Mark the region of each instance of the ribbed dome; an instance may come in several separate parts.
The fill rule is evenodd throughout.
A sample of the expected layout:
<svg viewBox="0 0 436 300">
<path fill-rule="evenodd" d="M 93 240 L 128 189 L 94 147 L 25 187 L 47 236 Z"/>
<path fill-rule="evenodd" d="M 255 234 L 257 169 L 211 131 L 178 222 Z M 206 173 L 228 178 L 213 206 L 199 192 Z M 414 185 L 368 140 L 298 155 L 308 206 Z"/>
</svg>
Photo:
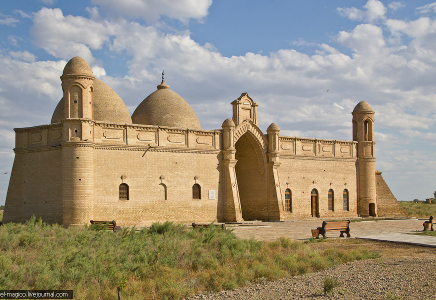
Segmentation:
<svg viewBox="0 0 436 300">
<path fill-rule="evenodd" d="M 353 113 L 360 112 L 374 112 L 371 106 L 365 101 L 360 101 L 355 107 L 353 111 Z"/>
<path fill-rule="evenodd" d="M 103 82 L 97 79 L 94 79 L 93 106 L 93 120 L 97 121 L 122 124 L 132 124 L 132 122 L 129 111 L 120 97 L 107 85 Z M 53 114 L 51 123 L 59 123 L 63 118 L 63 111 L 64 99 L 62 98 L 58 104 Z"/>
<path fill-rule="evenodd" d="M 201 129 L 200 123 L 194 111 L 188 103 L 179 95 L 170 89 L 163 79 L 161 84 L 158 86 L 158 90 L 152 93 L 139 104 L 132 116 L 132 120 L 133 124 L 154 125 L 180 128 Z"/>
<path fill-rule="evenodd" d="M 74 57 L 68 62 L 64 68 L 63 73 L 63 75 L 78 75 L 93 76 L 92 70 L 90 66 L 87 61 L 80 57 Z"/>
</svg>

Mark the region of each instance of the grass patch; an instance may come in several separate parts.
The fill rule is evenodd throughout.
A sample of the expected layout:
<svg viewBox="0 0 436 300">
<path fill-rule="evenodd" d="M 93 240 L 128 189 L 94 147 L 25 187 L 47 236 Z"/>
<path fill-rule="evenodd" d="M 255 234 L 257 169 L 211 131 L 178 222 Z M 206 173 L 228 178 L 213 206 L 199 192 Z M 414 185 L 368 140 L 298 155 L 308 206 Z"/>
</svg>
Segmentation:
<svg viewBox="0 0 436 300">
<path fill-rule="evenodd" d="M 435 216 L 436 218 L 436 204 L 434 203 L 420 202 L 416 203 L 412 201 L 399 201 L 401 207 L 405 210 L 409 217 L 423 217 L 428 218 L 431 216 Z"/>
<path fill-rule="evenodd" d="M 413 234 L 419 235 L 434 236 L 436 236 L 436 231 L 424 231 L 415 233 Z"/>
<path fill-rule="evenodd" d="M 262 242 L 254 240 L 240 240 L 230 231 L 213 227 L 196 230 L 192 230 L 184 226 L 170 223 L 154 224 L 150 229 L 139 230 L 124 228 L 118 232 L 98 231 L 91 227 L 65 229 L 57 225 L 49 225 L 33 218 L 25 224 L 6 224 L 0 227 L 0 290 L 41 289 L 74 289 L 74 299 L 117 299 L 117 288 L 121 289 L 122 299 L 181 299 L 198 293 L 233 289 L 251 282 L 259 282 L 312 272 L 350 261 L 379 257 L 379 253 L 359 249 L 345 250 L 332 244 L 330 248 L 322 250 L 310 249 L 318 243 L 308 244 L 283 238 L 273 242 Z"/>
</svg>

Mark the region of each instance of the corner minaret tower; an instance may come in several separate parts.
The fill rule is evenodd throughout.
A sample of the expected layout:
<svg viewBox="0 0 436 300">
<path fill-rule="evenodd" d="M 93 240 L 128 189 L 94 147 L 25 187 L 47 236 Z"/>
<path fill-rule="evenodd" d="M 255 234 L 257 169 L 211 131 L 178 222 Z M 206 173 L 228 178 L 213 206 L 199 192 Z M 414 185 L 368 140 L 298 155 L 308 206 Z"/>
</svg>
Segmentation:
<svg viewBox="0 0 436 300">
<path fill-rule="evenodd" d="M 375 167 L 375 152 L 374 129 L 374 112 L 370 105 L 366 101 L 362 101 L 357 104 L 352 113 L 353 117 L 353 141 L 357 141 L 357 160 L 356 164 L 357 172 L 357 202 L 358 215 L 364 217 L 377 215 L 376 190 Z"/>
<path fill-rule="evenodd" d="M 88 63 L 82 58 L 78 57 L 74 57 L 67 63 L 61 76 L 63 93 L 63 116 L 61 120 L 63 129 L 64 142 L 62 144 L 62 189 L 63 225 L 67 227 L 70 226 L 80 226 L 87 223 L 93 218 L 94 180 L 94 155 L 93 132 L 94 123 L 93 118 L 93 107 L 94 77 L 91 69 Z"/>
<path fill-rule="evenodd" d="M 87 62 L 82 57 L 74 57 L 67 63 L 61 76 L 64 102 L 63 119 L 93 119 L 93 105 L 92 107 L 94 78 L 91 68 Z"/>
</svg>

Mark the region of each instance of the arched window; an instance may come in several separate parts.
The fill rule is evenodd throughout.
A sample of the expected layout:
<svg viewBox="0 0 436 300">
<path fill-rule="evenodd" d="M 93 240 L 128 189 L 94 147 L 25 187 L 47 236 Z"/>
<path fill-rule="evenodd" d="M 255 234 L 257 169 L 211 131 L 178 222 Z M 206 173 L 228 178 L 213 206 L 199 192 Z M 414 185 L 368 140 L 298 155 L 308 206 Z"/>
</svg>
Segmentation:
<svg viewBox="0 0 436 300">
<path fill-rule="evenodd" d="M 349 211 L 349 194 L 347 189 L 344 189 L 343 194 L 343 210 L 345 211 Z"/>
<path fill-rule="evenodd" d="M 372 121 L 368 119 L 364 121 L 364 140 L 367 141 L 372 141 Z"/>
<path fill-rule="evenodd" d="M 162 186 L 161 187 L 161 197 L 163 200 L 167 200 L 167 188 L 165 184 L 162 183 L 158 185 Z"/>
<path fill-rule="evenodd" d="M 334 193 L 332 189 L 331 188 L 328 192 L 328 210 L 330 211 L 334 211 Z"/>
<path fill-rule="evenodd" d="M 286 189 L 285 194 L 285 211 L 288 212 L 292 212 L 292 194 L 290 189 Z"/>
<path fill-rule="evenodd" d="M 129 200 L 129 186 L 125 183 L 121 183 L 119 186 L 119 200 Z"/>
<path fill-rule="evenodd" d="M 318 193 L 317 189 L 313 189 L 311 192 L 311 213 L 312 217 L 318 217 L 320 216 L 319 211 L 319 200 Z"/>
<path fill-rule="evenodd" d="M 357 135 L 358 129 L 358 125 L 356 121 L 351 122 L 353 123 L 353 141 L 357 141 L 358 139 L 358 133 Z"/>
<path fill-rule="evenodd" d="M 201 188 L 199 184 L 194 184 L 192 187 L 193 200 L 194 199 L 201 199 Z"/>
</svg>

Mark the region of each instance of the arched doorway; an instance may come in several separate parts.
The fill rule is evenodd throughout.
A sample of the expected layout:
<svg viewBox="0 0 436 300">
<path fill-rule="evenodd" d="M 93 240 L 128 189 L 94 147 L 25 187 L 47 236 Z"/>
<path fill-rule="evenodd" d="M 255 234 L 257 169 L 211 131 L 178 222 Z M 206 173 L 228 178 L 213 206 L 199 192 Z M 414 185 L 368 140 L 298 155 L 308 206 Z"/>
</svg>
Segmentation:
<svg viewBox="0 0 436 300">
<path fill-rule="evenodd" d="M 236 151 L 235 157 L 237 161 L 235 168 L 237 180 L 242 213 L 242 217 L 245 221 L 254 220 L 269 220 L 269 211 L 267 195 L 267 185 L 265 157 L 265 153 L 253 135 L 248 131 L 239 138 L 235 145 Z"/>
<path fill-rule="evenodd" d="M 315 189 L 314 188 L 311 192 L 311 213 L 312 217 L 319 217 L 319 195 L 317 190 Z"/>
</svg>

